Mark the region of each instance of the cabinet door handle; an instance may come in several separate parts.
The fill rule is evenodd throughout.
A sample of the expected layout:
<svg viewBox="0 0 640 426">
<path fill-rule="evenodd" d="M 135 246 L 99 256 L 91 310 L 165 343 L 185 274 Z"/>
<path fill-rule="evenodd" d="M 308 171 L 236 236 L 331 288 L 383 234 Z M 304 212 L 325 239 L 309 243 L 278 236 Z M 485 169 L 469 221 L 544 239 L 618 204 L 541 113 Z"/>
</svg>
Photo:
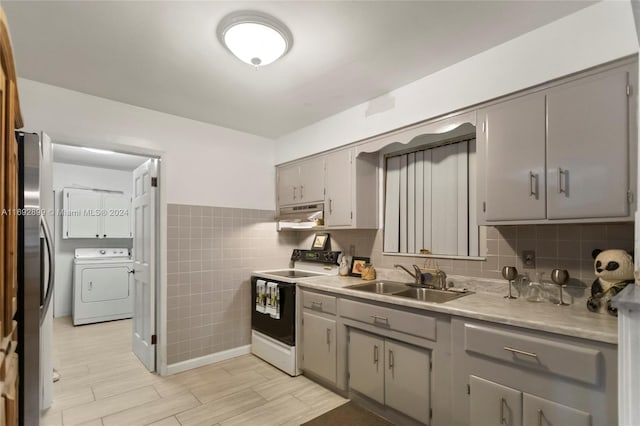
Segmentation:
<svg viewBox="0 0 640 426">
<path fill-rule="evenodd" d="M 390 348 L 389 350 L 389 369 L 393 369 L 394 365 L 393 351 Z"/>
<path fill-rule="evenodd" d="M 332 214 L 332 199 L 329 199 L 329 213 Z"/>
<path fill-rule="evenodd" d="M 330 345 L 331 343 L 331 331 L 328 327 L 326 330 L 326 341 L 327 345 Z"/>
<path fill-rule="evenodd" d="M 558 193 L 565 193 L 566 195 L 566 184 L 563 188 L 563 177 L 565 185 L 566 183 L 568 174 L 568 170 L 563 170 L 562 168 L 558 167 L 558 190 L 557 188 Z"/>
<path fill-rule="evenodd" d="M 296 188 L 294 185 L 293 190 L 293 198 L 295 201 L 297 197 L 296 196 Z"/>
<path fill-rule="evenodd" d="M 531 171 L 529 172 L 530 186 L 530 196 L 533 196 L 537 198 L 538 194 L 537 192 L 538 180 L 538 176 Z"/>
<path fill-rule="evenodd" d="M 510 352 L 527 356 L 537 358 L 537 354 L 536 353 L 524 351 L 510 347 L 506 346 L 503 349 Z"/>
<path fill-rule="evenodd" d="M 303 193 L 303 189 L 304 187 L 302 184 L 300 187 L 300 196 L 301 200 L 304 199 Z"/>
<path fill-rule="evenodd" d="M 500 425 L 505 424 L 506 424 L 506 420 L 504 416 L 504 405 L 506 404 L 506 400 L 503 398 L 501 398 L 500 407 Z"/>
<path fill-rule="evenodd" d="M 322 302 L 312 301 L 311 303 L 311 307 L 312 309 L 317 307 L 318 308 L 321 310 L 322 310 Z"/>
<path fill-rule="evenodd" d="M 542 426 L 543 413 L 544 412 L 540 409 L 537 410 L 538 416 L 538 420 L 537 424 L 538 426 Z"/>
<path fill-rule="evenodd" d="M 378 346 L 376 345 L 374 345 L 373 350 L 373 360 L 374 364 L 378 364 Z"/>
</svg>

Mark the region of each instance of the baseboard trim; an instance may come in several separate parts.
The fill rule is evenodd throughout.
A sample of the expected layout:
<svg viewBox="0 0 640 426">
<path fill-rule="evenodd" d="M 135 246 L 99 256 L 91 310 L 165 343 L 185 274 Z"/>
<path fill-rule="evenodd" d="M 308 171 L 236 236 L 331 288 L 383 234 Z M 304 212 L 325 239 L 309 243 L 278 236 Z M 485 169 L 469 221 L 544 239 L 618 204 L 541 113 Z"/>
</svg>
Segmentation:
<svg viewBox="0 0 640 426">
<path fill-rule="evenodd" d="M 166 369 L 166 374 L 170 375 L 203 366 L 251 353 L 251 345 L 246 345 L 196 358 L 168 365 Z"/>
</svg>

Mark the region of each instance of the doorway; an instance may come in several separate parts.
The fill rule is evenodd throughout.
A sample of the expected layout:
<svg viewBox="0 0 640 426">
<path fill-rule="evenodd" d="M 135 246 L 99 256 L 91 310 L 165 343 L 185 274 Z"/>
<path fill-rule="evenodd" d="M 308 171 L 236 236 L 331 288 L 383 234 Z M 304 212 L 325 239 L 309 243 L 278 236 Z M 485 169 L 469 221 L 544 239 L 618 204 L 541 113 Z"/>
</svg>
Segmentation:
<svg viewBox="0 0 640 426">
<path fill-rule="evenodd" d="M 82 303 L 85 309 L 105 309 L 108 313 L 116 301 L 120 310 L 110 316 L 95 315 L 95 320 L 86 320 L 79 327 L 94 327 L 99 334 L 98 324 L 113 320 L 128 322 L 131 326 L 115 328 L 121 330 L 129 330 L 129 351 L 136 356 L 149 372 L 159 371 L 157 338 L 160 291 L 160 204 L 159 178 L 161 158 L 150 155 L 143 155 L 64 144 L 53 142 L 53 181 L 56 217 L 54 229 L 56 269 L 54 299 L 54 316 L 58 322 L 75 323 L 75 307 Z M 125 272 L 116 278 L 103 278 L 116 275 L 94 269 L 83 275 L 86 268 L 79 269 L 76 254 L 77 249 L 89 249 L 97 251 L 128 253 L 130 258 L 124 261 Z M 93 233 L 79 236 L 73 232 L 69 236 L 70 224 L 84 221 L 82 226 L 99 229 Z M 94 205 L 70 204 L 69 194 L 84 196 L 85 200 L 93 200 Z M 122 306 L 130 303 L 130 314 L 122 314 Z M 118 280 L 127 280 L 117 287 Z M 99 213 L 92 215 L 95 209 Z"/>
</svg>

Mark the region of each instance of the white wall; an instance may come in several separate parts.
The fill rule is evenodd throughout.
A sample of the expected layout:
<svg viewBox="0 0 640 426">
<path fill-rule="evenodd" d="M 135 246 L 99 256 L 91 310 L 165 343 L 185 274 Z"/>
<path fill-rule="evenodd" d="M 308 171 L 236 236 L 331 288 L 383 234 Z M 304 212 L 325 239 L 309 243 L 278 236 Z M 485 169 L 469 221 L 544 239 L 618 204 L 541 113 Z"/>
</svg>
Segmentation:
<svg viewBox="0 0 640 426">
<path fill-rule="evenodd" d="M 276 140 L 276 163 L 280 163 L 350 143 L 404 126 L 464 108 L 594 66 L 639 52 L 630 2 L 625 0 L 601 2 L 500 45 L 393 91 L 381 98 L 381 102 L 366 102 L 287 135 Z M 366 112 L 370 109 L 375 110 L 381 104 L 395 105 L 390 109 L 373 114 Z"/>
<path fill-rule="evenodd" d="M 62 227 L 63 215 L 58 215 L 55 219 L 55 267 L 54 317 L 71 315 L 73 266 L 75 248 L 120 247 L 131 248 L 131 239 L 62 239 Z M 61 163 L 53 163 L 53 186 L 55 193 L 55 207 L 56 211 L 63 209 L 62 189 L 76 185 L 93 188 L 120 191 L 130 195 L 132 191 L 132 172 L 74 165 Z"/>
<path fill-rule="evenodd" d="M 123 150 L 132 153 L 140 153 L 140 148 L 150 149 L 165 154 L 166 188 L 167 203 L 191 204 L 242 208 L 275 209 L 275 197 L 274 144 L 272 140 L 233 130 L 93 96 L 25 79 L 19 79 L 18 84 L 21 107 L 26 130 L 34 131 L 43 130 L 49 134 L 54 142 L 77 144 Z"/>
</svg>

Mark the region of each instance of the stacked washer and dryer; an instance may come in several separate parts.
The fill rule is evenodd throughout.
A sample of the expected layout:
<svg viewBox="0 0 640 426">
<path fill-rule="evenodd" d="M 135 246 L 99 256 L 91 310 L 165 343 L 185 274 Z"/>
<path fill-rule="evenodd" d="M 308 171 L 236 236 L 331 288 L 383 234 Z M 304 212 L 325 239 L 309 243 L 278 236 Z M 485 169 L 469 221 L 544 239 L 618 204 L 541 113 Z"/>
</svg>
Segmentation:
<svg viewBox="0 0 640 426">
<path fill-rule="evenodd" d="M 133 299 L 132 282 L 133 264 L 128 248 L 81 248 L 75 250 L 73 277 L 73 299 L 72 308 L 73 324 L 78 325 L 133 317 Z"/>
</svg>

